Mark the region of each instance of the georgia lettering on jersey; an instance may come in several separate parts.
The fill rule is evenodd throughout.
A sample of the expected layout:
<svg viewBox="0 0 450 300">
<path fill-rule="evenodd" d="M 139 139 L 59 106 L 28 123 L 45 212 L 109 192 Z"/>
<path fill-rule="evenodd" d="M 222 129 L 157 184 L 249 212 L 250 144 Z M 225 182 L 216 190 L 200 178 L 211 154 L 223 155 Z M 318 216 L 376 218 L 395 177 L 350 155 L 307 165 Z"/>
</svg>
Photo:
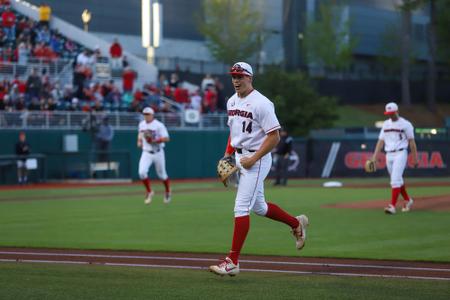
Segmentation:
<svg viewBox="0 0 450 300">
<path fill-rule="evenodd" d="M 267 134 L 280 128 L 279 122 L 276 116 L 273 103 L 267 98 L 254 89 L 251 93 L 244 98 L 239 98 L 235 93 L 227 102 L 228 121 L 227 123 L 230 128 L 231 142 L 231 146 L 248 150 L 258 150 L 265 139 Z"/>
<path fill-rule="evenodd" d="M 408 121 L 401 117 L 396 121 L 394 122 L 390 119 L 385 121 L 379 135 L 379 139 L 384 141 L 385 145 L 384 149 L 386 152 L 390 152 L 397 151 L 401 149 L 407 149 L 409 144 L 408 139 L 414 139 L 414 132 L 412 124 Z"/>
<path fill-rule="evenodd" d="M 152 122 L 148 123 L 144 120 L 139 123 L 139 133 L 142 133 L 143 137 L 142 142 L 143 140 L 143 151 L 158 151 L 162 148 L 166 145 L 163 143 L 149 142 L 150 138 L 148 139 L 145 138 L 146 135 L 151 138 L 152 141 L 155 141 L 160 138 L 169 137 L 168 131 L 164 125 L 159 120 L 154 119 Z"/>
</svg>

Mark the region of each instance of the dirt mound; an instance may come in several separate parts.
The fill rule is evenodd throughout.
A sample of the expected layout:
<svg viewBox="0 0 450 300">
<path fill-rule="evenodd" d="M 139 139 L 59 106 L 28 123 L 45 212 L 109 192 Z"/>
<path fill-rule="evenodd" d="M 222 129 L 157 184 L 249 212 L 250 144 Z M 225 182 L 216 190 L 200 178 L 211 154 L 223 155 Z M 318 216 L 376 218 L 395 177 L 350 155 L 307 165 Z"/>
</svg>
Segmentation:
<svg viewBox="0 0 450 300">
<path fill-rule="evenodd" d="M 442 196 L 422 197 L 414 198 L 414 204 L 412 210 L 438 211 L 450 211 L 450 195 L 440 195 Z M 365 201 L 345 203 L 340 203 L 330 204 L 324 205 L 324 207 L 339 208 L 362 209 L 381 209 L 387 205 L 388 201 L 386 200 L 381 200 Z M 403 204 L 401 200 L 397 204 L 397 209 Z"/>
</svg>

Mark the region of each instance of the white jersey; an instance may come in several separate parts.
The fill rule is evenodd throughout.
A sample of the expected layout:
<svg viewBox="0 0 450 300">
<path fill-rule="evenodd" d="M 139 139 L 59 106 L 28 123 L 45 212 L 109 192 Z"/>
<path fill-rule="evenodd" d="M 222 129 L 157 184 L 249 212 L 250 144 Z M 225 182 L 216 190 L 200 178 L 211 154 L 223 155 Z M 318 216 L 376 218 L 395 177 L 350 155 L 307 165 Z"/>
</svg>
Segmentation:
<svg viewBox="0 0 450 300">
<path fill-rule="evenodd" d="M 251 93 L 244 98 L 239 98 L 236 93 L 227 101 L 228 123 L 227 123 L 230 128 L 231 146 L 235 148 L 240 148 L 248 150 L 258 150 L 265 139 L 267 134 L 275 130 L 280 129 L 280 124 L 275 114 L 274 105 L 270 100 L 254 89 Z"/>
<path fill-rule="evenodd" d="M 379 139 L 384 141 L 384 150 L 389 153 L 389 152 L 393 152 L 408 148 L 409 142 L 407 141 L 414 138 L 414 130 L 412 124 L 404 118 L 400 117 L 397 121 L 393 121 L 389 119 L 385 121 L 379 135 Z"/>
<path fill-rule="evenodd" d="M 146 136 L 147 135 L 151 136 L 151 139 L 154 141 L 160 138 L 170 137 L 169 136 L 168 132 L 164 124 L 159 121 L 155 119 L 152 122 L 148 123 L 144 120 L 139 123 L 138 129 L 139 133 L 144 134 L 147 132 Z M 143 145 L 143 151 L 158 151 L 164 148 L 165 144 L 163 143 L 150 143 L 144 138 L 142 139 Z"/>
</svg>

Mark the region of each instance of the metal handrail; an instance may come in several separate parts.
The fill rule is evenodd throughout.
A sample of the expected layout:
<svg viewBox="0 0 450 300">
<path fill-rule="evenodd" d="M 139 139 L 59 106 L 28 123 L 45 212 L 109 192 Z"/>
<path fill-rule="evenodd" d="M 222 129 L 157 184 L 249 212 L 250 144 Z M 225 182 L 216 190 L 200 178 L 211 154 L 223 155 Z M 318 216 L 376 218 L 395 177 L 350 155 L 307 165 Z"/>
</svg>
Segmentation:
<svg viewBox="0 0 450 300">
<path fill-rule="evenodd" d="M 109 117 L 109 123 L 114 129 L 121 130 L 135 130 L 139 122 L 144 119 L 141 113 L 131 112 L 110 111 L 96 112 L 68 111 L 23 111 L 19 112 L 0 112 L 0 129 L 24 129 L 31 130 L 36 129 L 61 130 L 83 130 L 87 131 L 94 130 L 98 127 L 105 116 Z M 185 109 L 176 112 L 160 113 L 156 113 L 155 117 L 165 124 L 169 129 L 182 130 L 224 130 L 227 126 L 227 115 L 224 113 L 200 115 L 198 122 L 193 123 L 186 119 Z"/>
</svg>

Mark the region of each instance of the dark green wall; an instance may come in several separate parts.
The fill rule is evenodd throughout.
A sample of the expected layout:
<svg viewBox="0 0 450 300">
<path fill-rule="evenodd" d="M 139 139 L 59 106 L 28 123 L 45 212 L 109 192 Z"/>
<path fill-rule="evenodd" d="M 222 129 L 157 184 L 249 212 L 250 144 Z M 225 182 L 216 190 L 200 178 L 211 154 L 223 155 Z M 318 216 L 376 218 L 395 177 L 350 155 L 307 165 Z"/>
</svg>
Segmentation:
<svg viewBox="0 0 450 300">
<path fill-rule="evenodd" d="M 166 144 L 166 165 L 168 174 L 172 178 L 197 178 L 216 177 L 216 161 L 222 157 L 225 148 L 228 135 L 228 131 L 203 131 L 199 132 L 179 131 L 170 131 L 171 141 Z M 90 175 L 86 172 L 89 160 L 95 158 L 91 151 L 93 147 L 90 134 L 82 131 L 52 130 L 27 130 L 26 134 L 33 153 L 41 153 L 47 155 L 48 179 L 71 178 L 86 178 Z M 138 164 L 141 152 L 136 145 L 137 131 L 116 131 L 110 149 L 112 153 L 111 160 L 121 161 L 121 168 L 120 177 L 127 177 L 138 178 Z M 14 154 L 14 146 L 18 139 L 19 130 L 0 130 L 0 155 Z M 79 153 L 71 154 L 63 153 L 63 137 L 67 134 L 78 134 Z M 155 174 L 153 170 L 150 175 L 154 178 Z"/>
</svg>

